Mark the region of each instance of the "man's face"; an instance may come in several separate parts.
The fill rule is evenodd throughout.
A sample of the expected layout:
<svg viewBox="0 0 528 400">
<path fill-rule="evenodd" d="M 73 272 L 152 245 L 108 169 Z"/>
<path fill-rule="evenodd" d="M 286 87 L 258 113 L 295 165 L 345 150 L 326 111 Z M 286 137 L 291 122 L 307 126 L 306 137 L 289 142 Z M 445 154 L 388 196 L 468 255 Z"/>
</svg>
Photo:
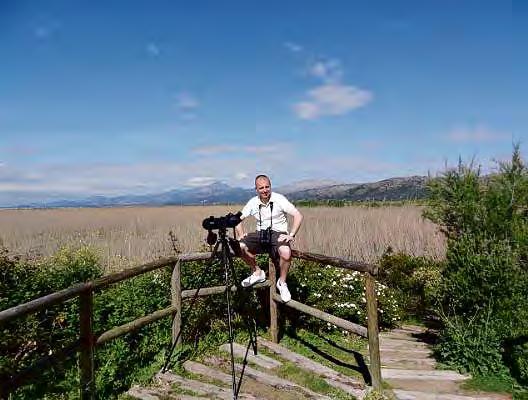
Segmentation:
<svg viewBox="0 0 528 400">
<path fill-rule="evenodd" d="M 271 194 L 271 184 L 269 180 L 269 179 L 261 177 L 261 178 L 257 179 L 256 184 L 256 191 L 261 201 L 265 202 L 269 201 Z"/>
</svg>

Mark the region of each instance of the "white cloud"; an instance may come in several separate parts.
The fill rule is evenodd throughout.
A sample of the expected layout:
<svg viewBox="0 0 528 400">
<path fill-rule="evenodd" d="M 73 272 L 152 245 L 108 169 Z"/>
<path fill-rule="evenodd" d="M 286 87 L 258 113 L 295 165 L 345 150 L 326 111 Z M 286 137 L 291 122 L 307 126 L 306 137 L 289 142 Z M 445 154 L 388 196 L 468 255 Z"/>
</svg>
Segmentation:
<svg viewBox="0 0 528 400">
<path fill-rule="evenodd" d="M 472 128 L 464 127 L 459 127 L 452 130 L 448 135 L 448 140 L 455 142 L 487 142 L 498 141 L 512 137 L 504 133 L 491 130 L 484 126 L 479 126 L 481 125 Z"/>
<path fill-rule="evenodd" d="M 245 146 L 223 145 L 213 145 L 197 147 L 192 149 L 192 153 L 200 155 L 207 156 L 221 154 L 233 153 L 246 154 L 254 154 L 263 155 L 268 154 L 279 153 L 283 151 L 284 149 L 289 147 L 289 143 L 281 143 L 272 145 L 250 146 Z"/>
<path fill-rule="evenodd" d="M 59 21 L 49 17 L 42 17 L 35 25 L 33 28 L 33 33 L 36 38 L 40 40 L 47 40 L 51 38 L 58 32 L 61 27 L 61 23 Z"/>
<path fill-rule="evenodd" d="M 343 79 L 344 73 L 344 69 L 340 60 L 336 58 L 332 58 L 316 56 L 317 57 L 308 56 L 312 59 L 307 64 L 304 75 L 317 79 L 321 84 L 307 91 L 306 96 L 291 107 L 299 119 L 314 120 L 326 116 L 334 116 L 343 115 L 368 104 L 373 98 L 373 94 L 369 91 L 344 83 Z"/>
<path fill-rule="evenodd" d="M 310 90 L 307 94 L 307 99 L 300 102 L 294 105 L 294 110 L 299 118 L 307 120 L 313 120 L 325 116 L 333 116 L 342 115 L 365 105 L 371 101 L 373 96 L 370 92 L 353 86 L 338 84 L 325 84 Z"/>
<path fill-rule="evenodd" d="M 157 57 L 161 54 L 161 51 L 160 46 L 153 42 L 151 42 L 147 44 L 145 48 L 146 51 L 150 56 Z"/>
<path fill-rule="evenodd" d="M 257 154 L 270 154 L 280 152 L 284 147 L 285 146 L 289 146 L 286 144 L 279 144 L 275 145 L 271 145 L 253 146 L 245 146 L 241 147 L 242 152 Z"/>
<path fill-rule="evenodd" d="M 284 45 L 286 49 L 293 53 L 298 53 L 302 51 L 303 51 L 303 47 L 300 45 L 296 43 L 292 42 L 285 42 Z"/>
<path fill-rule="evenodd" d="M 191 111 L 195 109 L 199 106 L 199 102 L 196 98 L 196 97 L 187 92 L 183 92 L 176 94 L 175 99 L 176 97 L 176 107 L 181 110 L 187 111 Z"/>
<path fill-rule="evenodd" d="M 225 153 L 230 153 L 238 151 L 236 146 L 226 145 L 211 145 L 209 146 L 203 146 L 192 149 L 192 153 L 206 156 Z"/>
<path fill-rule="evenodd" d="M 209 185 L 217 181 L 218 179 L 214 177 L 210 176 L 206 176 L 208 177 L 193 177 L 188 179 L 185 183 L 188 186 L 198 187 L 203 186 Z"/>
<path fill-rule="evenodd" d="M 312 76 L 320 79 L 326 83 L 335 83 L 340 81 L 343 75 L 343 69 L 339 60 L 335 59 L 331 59 L 327 60 L 319 60 L 309 65 L 308 70 L 308 74 Z"/>
<path fill-rule="evenodd" d="M 177 116 L 179 120 L 184 121 L 194 121 L 197 117 L 197 113 L 200 103 L 198 99 L 192 94 L 188 92 L 183 91 L 174 95 L 174 106 L 177 112 Z"/>
</svg>

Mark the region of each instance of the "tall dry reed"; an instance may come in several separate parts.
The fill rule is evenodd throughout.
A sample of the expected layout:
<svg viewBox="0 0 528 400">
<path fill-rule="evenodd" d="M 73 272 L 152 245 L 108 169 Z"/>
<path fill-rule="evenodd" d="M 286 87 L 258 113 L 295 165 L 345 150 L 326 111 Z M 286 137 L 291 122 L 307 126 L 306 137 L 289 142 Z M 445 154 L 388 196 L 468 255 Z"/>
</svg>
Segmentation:
<svg viewBox="0 0 528 400">
<path fill-rule="evenodd" d="M 199 251 L 204 249 L 204 238 L 206 233 L 201 226 L 201 221 L 211 215 L 219 216 L 231 211 L 237 211 L 241 206 L 170 206 L 166 207 L 133 207 L 90 209 L 20 210 L 0 210 L 0 242 L 13 253 L 32 257 L 49 256 L 61 247 L 89 245 L 97 249 L 109 270 L 119 269 L 129 265 L 148 261 L 173 254 L 173 246 L 169 238 L 169 230 L 177 237 L 179 249 L 183 252 Z M 435 226 L 421 217 L 421 208 L 414 206 L 388 206 L 376 208 L 356 207 L 334 208 L 324 207 L 300 209 L 306 218 L 294 244 L 297 249 L 370 262 L 375 262 L 389 246 L 395 251 L 402 251 L 414 255 L 425 255 L 439 259 L 443 257 L 445 245 L 442 237 Z M 254 229 L 254 221 L 244 221 L 246 230 Z"/>
</svg>

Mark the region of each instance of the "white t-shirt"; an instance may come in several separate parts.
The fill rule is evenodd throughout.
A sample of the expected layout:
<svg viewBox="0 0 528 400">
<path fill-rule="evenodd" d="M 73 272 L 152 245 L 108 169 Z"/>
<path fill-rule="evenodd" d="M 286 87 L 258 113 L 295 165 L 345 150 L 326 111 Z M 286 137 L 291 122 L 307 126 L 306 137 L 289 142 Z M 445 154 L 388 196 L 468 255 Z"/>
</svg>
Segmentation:
<svg viewBox="0 0 528 400">
<path fill-rule="evenodd" d="M 248 201 L 248 202 L 242 210 L 242 218 L 252 215 L 257 221 L 256 231 L 267 229 L 270 225 L 273 231 L 284 232 L 288 232 L 288 230 L 286 214 L 292 215 L 297 211 L 294 205 L 286 199 L 286 197 L 278 193 L 272 192 L 269 203 L 267 204 L 262 203 L 258 195 Z"/>
</svg>

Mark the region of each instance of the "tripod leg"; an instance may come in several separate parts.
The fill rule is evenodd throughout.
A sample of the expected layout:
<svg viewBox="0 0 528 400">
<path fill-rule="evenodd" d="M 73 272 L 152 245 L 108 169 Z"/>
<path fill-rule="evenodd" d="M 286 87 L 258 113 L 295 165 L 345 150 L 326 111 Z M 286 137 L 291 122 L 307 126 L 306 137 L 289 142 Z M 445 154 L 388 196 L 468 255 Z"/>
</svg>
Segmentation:
<svg viewBox="0 0 528 400">
<path fill-rule="evenodd" d="M 228 252 L 228 263 L 231 273 L 231 275 L 236 283 L 237 291 L 241 296 L 242 312 L 243 320 L 246 326 L 248 333 L 251 346 L 253 350 L 254 355 L 257 355 L 257 326 L 256 322 L 255 309 L 251 307 L 249 299 L 250 293 L 253 293 L 242 287 L 235 271 L 233 259 L 231 253 Z M 248 307 L 250 308 L 250 312 L 244 312 L 248 311 Z"/>
<path fill-rule="evenodd" d="M 229 258 L 229 247 L 225 238 L 222 238 L 222 261 L 224 268 L 225 285 L 226 289 L 225 290 L 227 306 L 228 321 L 229 337 L 230 346 L 231 364 L 232 386 L 233 399 L 236 400 L 238 397 L 238 391 L 237 387 L 235 374 L 234 355 L 233 343 L 234 339 L 232 322 L 231 299 L 231 287 L 230 272 L 228 268 Z"/>
</svg>

